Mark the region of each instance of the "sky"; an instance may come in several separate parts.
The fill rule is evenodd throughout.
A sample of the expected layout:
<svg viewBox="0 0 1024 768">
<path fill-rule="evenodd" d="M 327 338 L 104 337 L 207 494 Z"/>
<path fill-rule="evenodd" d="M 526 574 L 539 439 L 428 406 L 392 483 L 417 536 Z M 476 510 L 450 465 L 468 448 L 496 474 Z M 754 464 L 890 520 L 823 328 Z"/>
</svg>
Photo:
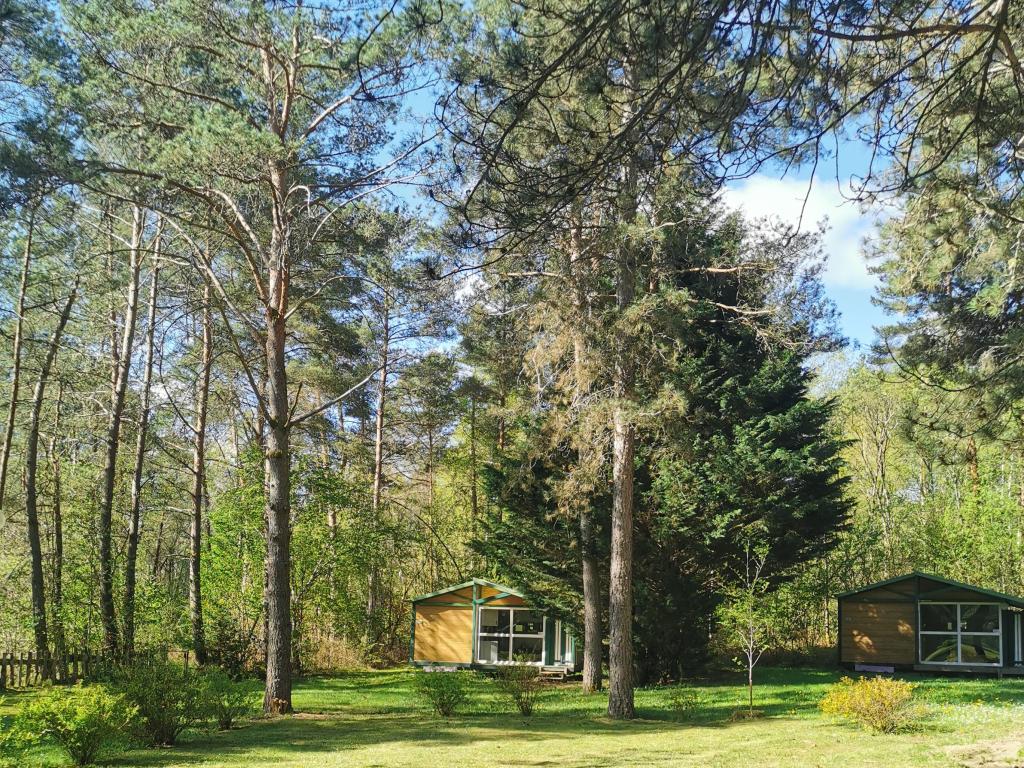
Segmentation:
<svg viewBox="0 0 1024 768">
<path fill-rule="evenodd" d="M 843 188 L 849 189 L 849 176 L 858 170 L 859 147 L 844 144 L 840 150 L 850 158 L 838 179 L 835 171 L 830 175 L 791 174 L 786 177 L 764 170 L 749 178 L 729 184 L 724 194 L 725 204 L 742 210 L 748 218 L 775 217 L 809 231 L 815 230 L 820 222 L 825 221 L 828 226 L 823 245 L 827 261 L 823 276 L 825 290 L 840 312 L 840 330 L 855 349 L 868 347 L 875 338 L 875 327 L 886 323 L 886 314 L 871 301 L 878 278 L 870 274 L 863 254 L 865 240 L 872 237 L 883 214 L 881 210 L 866 210 L 843 194 Z"/>
</svg>

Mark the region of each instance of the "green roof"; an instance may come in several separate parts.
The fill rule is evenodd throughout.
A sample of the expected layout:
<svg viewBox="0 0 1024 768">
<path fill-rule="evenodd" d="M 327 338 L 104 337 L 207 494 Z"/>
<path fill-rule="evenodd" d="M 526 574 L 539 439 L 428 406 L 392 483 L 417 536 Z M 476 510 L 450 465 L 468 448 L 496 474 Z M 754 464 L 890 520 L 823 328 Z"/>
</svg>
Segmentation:
<svg viewBox="0 0 1024 768">
<path fill-rule="evenodd" d="M 471 580 L 450 586 L 437 591 L 420 595 L 412 598 L 410 602 L 417 602 L 442 595 L 468 587 L 476 585 L 490 587 L 513 596 L 520 597 L 526 597 L 521 591 L 498 583 L 483 579 L 477 578 Z"/>
<path fill-rule="evenodd" d="M 915 570 L 905 575 L 888 579 L 870 584 L 860 588 L 836 594 L 837 599 L 843 598 L 917 577 L 925 579 L 968 591 L 974 592 L 1024 609 L 1024 599 L 995 591 L 959 582 L 946 578 Z"/>
</svg>

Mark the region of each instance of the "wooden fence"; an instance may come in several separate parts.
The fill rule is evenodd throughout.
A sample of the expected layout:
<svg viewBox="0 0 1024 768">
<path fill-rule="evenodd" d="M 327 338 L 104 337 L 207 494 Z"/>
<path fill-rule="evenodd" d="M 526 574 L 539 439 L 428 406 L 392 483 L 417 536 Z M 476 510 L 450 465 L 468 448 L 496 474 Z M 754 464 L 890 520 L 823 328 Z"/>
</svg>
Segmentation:
<svg viewBox="0 0 1024 768">
<path fill-rule="evenodd" d="M 84 679 L 89 679 L 102 665 L 103 659 L 101 655 L 85 651 L 67 654 L 61 662 L 49 656 L 41 656 L 32 652 L 0 652 L 0 691 L 36 686 L 44 682 L 69 683 Z"/>
</svg>

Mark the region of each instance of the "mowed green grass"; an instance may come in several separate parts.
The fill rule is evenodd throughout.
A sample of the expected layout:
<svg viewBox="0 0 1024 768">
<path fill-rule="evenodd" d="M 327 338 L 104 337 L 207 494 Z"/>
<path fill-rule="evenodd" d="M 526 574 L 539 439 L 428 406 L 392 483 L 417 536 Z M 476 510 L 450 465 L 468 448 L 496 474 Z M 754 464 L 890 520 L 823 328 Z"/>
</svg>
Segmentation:
<svg viewBox="0 0 1024 768">
<path fill-rule="evenodd" d="M 164 768 L 195 766 L 226 768 L 346 768 L 358 766 L 471 768 L 477 766 L 638 766 L 747 767 L 967 766 L 971 768 L 1022 765 L 1016 758 L 1024 744 L 1024 682 L 1011 679 L 915 678 L 926 714 L 915 731 L 896 735 L 874 735 L 820 715 L 816 704 L 840 673 L 820 670 L 759 669 L 755 703 L 765 716 L 755 720 L 734 720 L 731 715 L 744 703 L 746 691 L 740 679 L 694 681 L 707 705 L 690 722 L 680 722 L 672 704 L 673 686 L 637 690 L 637 719 L 626 723 L 605 718 L 606 695 L 583 696 L 573 682 L 548 687 L 535 714 L 528 718 L 516 715 L 487 678 L 474 678 L 470 702 L 459 715 L 446 719 L 435 716 L 414 693 L 412 671 L 353 672 L 333 677 L 304 680 L 294 694 L 296 716 L 248 721 L 227 733 L 189 732 L 175 748 L 131 751 L 107 758 L 107 765 Z M 61 764 L 55 752 L 37 754 L 40 766 Z M 0 714 L 8 714 L 24 694 L 9 697 Z"/>
</svg>

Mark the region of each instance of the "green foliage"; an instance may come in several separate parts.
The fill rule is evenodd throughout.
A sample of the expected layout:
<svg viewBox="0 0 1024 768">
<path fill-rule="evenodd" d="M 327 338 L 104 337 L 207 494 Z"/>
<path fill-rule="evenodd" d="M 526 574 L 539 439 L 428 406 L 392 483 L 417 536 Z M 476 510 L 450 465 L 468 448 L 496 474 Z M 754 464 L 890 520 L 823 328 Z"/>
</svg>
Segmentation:
<svg viewBox="0 0 1024 768">
<path fill-rule="evenodd" d="M 525 716 L 531 716 L 538 702 L 543 684 L 538 667 L 521 659 L 516 659 L 515 663 L 499 667 L 495 676 L 498 689 L 511 700 L 521 714 Z"/>
<path fill-rule="evenodd" d="M 261 571 L 265 550 L 262 533 L 263 507 L 264 502 L 261 458 L 255 449 L 248 449 L 239 459 L 236 484 L 217 498 L 210 511 L 212 534 L 208 541 L 209 550 L 202 562 L 202 572 L 208 660 L 236 676 L 259 669 L 262 660 L 255 646 L 254 637 L 262 616 L 262 582 L 250 576 Z"/>
<path fill-rule="evenodd" d="M 905 730 L 911 726 L 918 714 L 913 704 L 915 685 L 907 681 L 882 677 L 866 678 L 862 677 L 855 681 L 845 676 L 830 689 L 820 703 L 820 708 L 823 713 L 852 720 L 872 731 L 879 733 L 893 733 Z"/>
<path fill-rule="evenodd" d="M 754 716 L 754 670 L 766 649 L 771 612 L 769 608 L 771 597 L 769 589 L 770 583 L 765 576 L 769 550 L 769 544 L 762 540 L 763 532 L 758 525 L 752 530 L 743 532 L 742 537 L 745 541 L 745 555 L 743 568 L 730 572 L 723 593 L 724 599 L 716 612 L 719 631 L 726 639 L 727 647 L 738 650 L 739 655 L 733 658 L 746 671 L 748 687 L 748 715 Z"/>
<path fill-rule="evenodd" d="M 424 670 L 417 673 L 415 680 L 415 688 L 419 695 L 428 701 L 434 712 L 443 717 L 451 717 L 467 701 L 468 697 L 466 677 L 467 673 L 459 671 L 432 671 Z"/>
<path fill-rule="evenodd" d="M 209 714 L 216 723 L 219 730 L 230 730 L 239 719 L 253 713 L 259 703 L 255 694 L 234 680 L 224 671 L 214 666 L 202 671 L 203 698 Z"/>
<path fill-rule="evenodd" d="M 708 706 L 708 699 L 705 693 L 695 688 L 685 685 L 679 685 L 672 689 L 669 695 L 669 705 L 675 719 L 681 722 L 689 722 L 700 716 Z"/>
<path fill-rule="evenodd" d="M 635 662 L 640 683 L 685 677 L 706 662 L 718 604 L 725 596 L 719 588 L 744 559 L 743 531 L 759 525 L 773 553 L 764 581 L 775 586 L 787 579 L 794 566 L 830 551 L 845 523 L 848 509 L 840 456 L 843 446 L 831 423 L 835 402 L 810 396 L 809 354 L 829 346 L 828 304 L 822 300 L 813 265 L 814 240 L 778 233 L 752 244 L 745 224 L 682 183 L 666 182 L 658 192 L 659 219 L 681 222 L 653 244 L 667 277 L 628 323 L 635 337 L 638 411 L 658 416 L 637 418 L 635 561 Z M 578 509 L 587 508 L 594 520 L 595 534 L 590 545 L 602 571 L 607 573 L 609 522 L 607 410 L 594 404 L 592 413 L 576 414 L 572 391 L 552 394 L 541 410 L 526 392 L 504 456 L 489 469 L 485 482 L 502 509 L 501 520 L 492 520 L 476 545 L 504 578 L 527 587 L 533 602 L 577 624 L 581 613 L 580 546 L 566 546 L 567 541 L 579 542 Z M 563 318 L 565 295 L 558 290 L 533 300 L 547 308 L 540 320 L 551 323 L 538 345 L 559 358 L 549 365 L 571 367 L 572 336 Z M 607 384 L 612 373 L 598 360 L 589 361 L 596 391 Z M 765 311 L 765 320 L 754 320 L 721 310 L 738 302 L 752 311 Z M 602 349 L 610 341 L 594 329 L 588 341 Z M 785 317 L 768 316 L 780 302 L 788 308 Z"/>
<path fill-rule="evenodd" d="M 201 721 L 206 714 L 204 681 L 201 674 L 194 671 L 187 671 L 180 665 L 160 659 L 151 659 L 117 669 L 114 676 L 114 687 L 136 708 L 141 732 L 148 742 L 157 745 L 173 745 L 183 731 Z"/>
<path fill-rule="evenodd" d="M 136 709 L 127 703 L 125 697 L 111 692 L 103 685 L 85 685 L 81 683 L 71 688 L 50 688 L 24 704 L 16 716 L 10 732 L 2 736 L 8 750 L 17 750 L 38 744 L 53 743 L 67 753 L 77 766 L 91 765 L 103 750 L 123 743 L 136 714 Z"/>
</svg>

